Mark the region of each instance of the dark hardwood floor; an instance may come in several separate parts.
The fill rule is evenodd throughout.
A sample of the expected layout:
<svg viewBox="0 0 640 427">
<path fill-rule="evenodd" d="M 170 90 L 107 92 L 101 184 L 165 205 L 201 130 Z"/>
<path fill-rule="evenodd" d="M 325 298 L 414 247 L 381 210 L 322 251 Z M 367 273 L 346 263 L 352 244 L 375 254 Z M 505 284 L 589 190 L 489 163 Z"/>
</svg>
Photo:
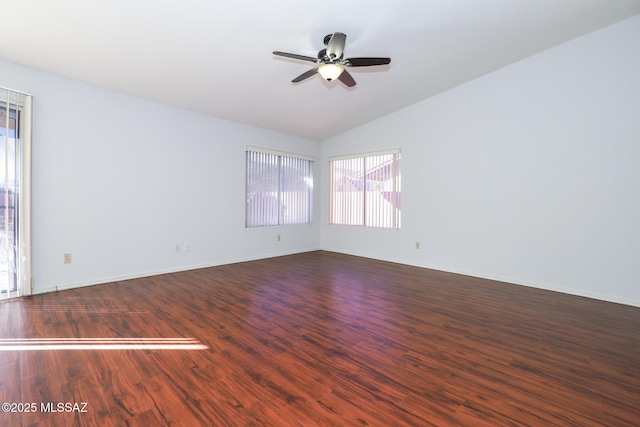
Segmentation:
<svg viewBox="0 0 640 427">
<path fill-rule="evenodd" d="M 308 253 L 94 286 L 0 303 L 0 401 L 16 404 L 2 408 L 21 412 L 0 412 L 0 426 L 427 426 L 640 426 L 640 308 L 631 307 L 464 276 L 326 252 Z M 125 343 L 159 343 L 151 338 L 191 338 L 208 348 L 200 350 L 142 348 L 114 350 L 99 347 L 88 338 L 129 339 Z M 39 338 L 72 338 L 88 344 L 88 349 L 61 349 L 62 341 L 35 341 Z M 47 343 L 52 349 L 36 349 Z"/>
</svg>

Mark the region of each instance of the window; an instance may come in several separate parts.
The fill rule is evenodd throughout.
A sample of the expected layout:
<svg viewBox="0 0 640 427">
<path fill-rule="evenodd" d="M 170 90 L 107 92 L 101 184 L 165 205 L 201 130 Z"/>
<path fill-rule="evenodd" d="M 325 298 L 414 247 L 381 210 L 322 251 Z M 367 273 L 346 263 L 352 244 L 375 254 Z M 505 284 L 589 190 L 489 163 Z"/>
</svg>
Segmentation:
<svg viewBox="0 0 640 427">
<path fill-rule="evenodd" d="M 312 168 L 313 158 L 294 154 L 283 153 L 247 146 L 246 155 L 246 227 L 257 227 L 282 225 L 305 224 L 311 223 L 312 190 Z"/>
<path fill-rule="evenodd" d="M 13 139 L 20 138 L 20 123 L 21 125 L 20 115 L 21 111 L 15 108 L 11 108 L 2 100 L 7 96 L 3 93 L 0 97 L 0 137 L 7 137 Z"/>
<path fill-rule="evenodd" d="M 9 89 L 0 87 L 0 299 L 11 298 L 31 293 L 30 252 L 30 197 L 31 186 L 30 182 L 31 124 L 31 112 L 32 96 Z"/>
<path fill-rule="evenodd" d="M 400 165 L 400 149 L 382 152 L 330 158 L 330 224 L 362 226 L 399 229 L 401 223 L 400 184 L 401 180 Z"/>
</svg>

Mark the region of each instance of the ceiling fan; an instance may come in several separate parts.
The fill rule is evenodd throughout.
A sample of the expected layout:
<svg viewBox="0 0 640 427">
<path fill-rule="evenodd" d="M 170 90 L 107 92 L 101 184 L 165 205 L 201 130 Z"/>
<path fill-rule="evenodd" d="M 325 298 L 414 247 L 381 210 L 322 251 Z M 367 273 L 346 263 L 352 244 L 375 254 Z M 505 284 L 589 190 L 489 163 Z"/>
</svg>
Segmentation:
<svg viewBox="0 0 640 427">
<path fill-rule="evenodd" d="M 345 67 L 356 67 L 385 65 L 390 63 L 391 58 L 373 57 L 344 58 L 344 50 L 346 39 L 346 35 L 340 32 L 335 32 L 324 37 L 324 43 L 327 47 L 319 51 L 316 58 L 308 56 L 277 51 L 272 52 L 274 55 L 311 62 L 319 65 L 304 73 L 292 80 L 293 83 L 298 83 L 318 73 L 325 79 L 329 81 L 337 79 L 347 86 L 352 87 L 357 84 Z"/>
</svg>

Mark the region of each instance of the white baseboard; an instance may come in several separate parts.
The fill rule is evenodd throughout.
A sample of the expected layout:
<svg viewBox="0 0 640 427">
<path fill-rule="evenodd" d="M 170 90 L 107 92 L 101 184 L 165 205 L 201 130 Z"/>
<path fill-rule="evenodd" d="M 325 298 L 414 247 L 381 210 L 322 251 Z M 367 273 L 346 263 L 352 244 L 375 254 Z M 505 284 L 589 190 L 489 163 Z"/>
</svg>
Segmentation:
<svg viewBox="0 0 640 427">
<path fill-rule="evenodd" d="M 406 262 L 406 260 L 395 259 L 390 257 L 366 255 L 364 254 L 345 251 L 326 250 L 328 251 L 366 258 L 407 265 L 444 272 L 474 277 L 496 281 L 514 285 L 539 289 L 571 295 L 593 299 L 608 302 L 636 307 L 640 307 L 640 300 L 627 299 L 578 289 L 572 289 L 555 286 L 551 284 L 541 283 L 527 283 L 511 278 L 505 277 L 491 276 L 474 272 L 458 270 L 454 270 L 432 265 Z"/>
<path fill-rule="evenodd" d="M 97 285 L 116 282 L 179 272 L 199 269 L 258 260 L 315 251 L 320 250 L 318 247 L 299 250 L 278 252 L 251 257 L 231 258 L 208 263 L 197 264 L 182 266 L 174 268 L 149 271 L 136 273 L 128 275 L 106 277 L 90 281 L 64 284 L 45 288 L 34 289 L 32 295 L 36 295 Z"/>
</svg>

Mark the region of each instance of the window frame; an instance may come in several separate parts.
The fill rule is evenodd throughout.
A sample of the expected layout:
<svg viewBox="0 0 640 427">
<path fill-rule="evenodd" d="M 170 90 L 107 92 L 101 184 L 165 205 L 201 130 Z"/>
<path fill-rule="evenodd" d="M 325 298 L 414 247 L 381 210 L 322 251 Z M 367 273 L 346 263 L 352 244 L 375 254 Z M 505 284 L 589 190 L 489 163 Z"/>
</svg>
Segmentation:
<svg viewBox="0 0 640 427">
<path fill-rule="evenodd" d="M 254 228 L 295 225 L 308 225 L 312 223 L 313 217 L 313 165 L 315 158 L 309 156 L 250 146 L 246 146 L 245 154 L 245 228 Z M 256 191 L 256 180 L 260 180 L 264 183 L 266 178 L 267 186 L 273 186 L 267 191 Z M 261 166 L 269 166 L 276 169 L 277 181 L 272 172 L 261 171 Z M 257 206 L 250 203 L 255 199 L 262 193 L 262 199 Z M 292 209 L 294 213 L 290 215 L 286 212 Z M 299 172 L 291 176 L 291 170 Z M 278 210 L 274 216 L 274 209 Z"/>
<path fill-rule="evenodd" d="M 401 150 L 397 148 L 388 150 L 329 157 L 329 225 L 355 226 L 371 228 L 396 229 L 401 229 L 401 173 L 400 169 L 401 159 Z M 336 186 L 350 185 L 350 194 L 343 190 L 341 197 L 337 197 L 340 192 Z M 338 171 L 349 168 L 356 174 L 342 174 Z M 367 159 L 372 159 L 376 166 L 367 165 Z M 375 188 L 385 188 L 389 191 L 371 191 Z M 384 176 L 388 176 L 386 180 L 380 180 Z M 379 180 L 370 178 L 375 175 Z M 383 158 L 391 155 L 390 159 Z"/>
</svg>

